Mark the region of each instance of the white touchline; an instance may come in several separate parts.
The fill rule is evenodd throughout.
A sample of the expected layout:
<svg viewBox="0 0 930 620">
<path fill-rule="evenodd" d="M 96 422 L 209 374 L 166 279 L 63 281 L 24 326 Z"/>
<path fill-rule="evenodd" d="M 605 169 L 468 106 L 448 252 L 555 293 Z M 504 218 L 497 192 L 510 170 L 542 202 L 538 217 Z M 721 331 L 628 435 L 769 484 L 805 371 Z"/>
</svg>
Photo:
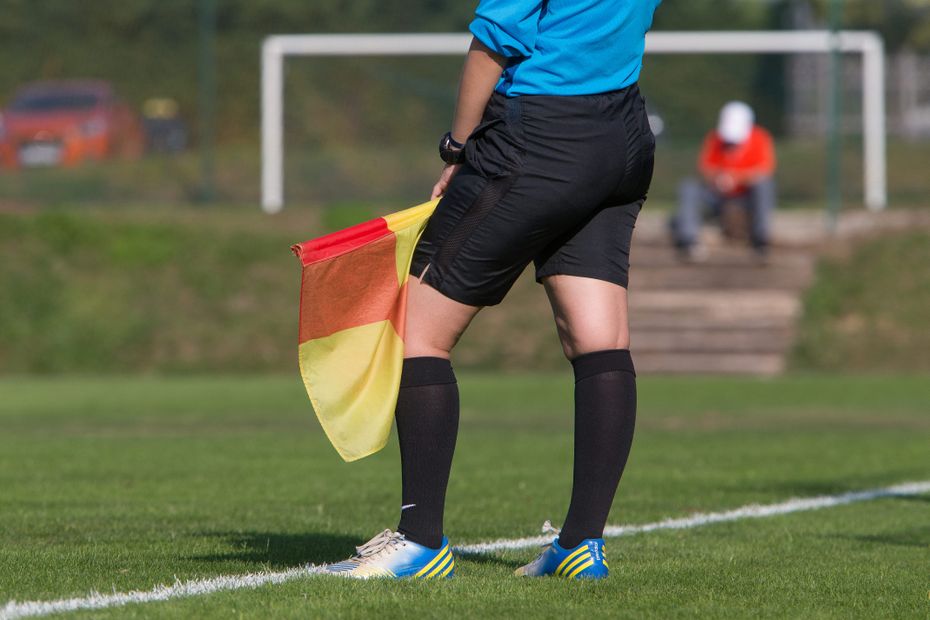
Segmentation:
<svg viewBox="0 0 930 620">
<path fill-rule="evenodd" d="M 888 497 L 917 495 L 930 492 L 930 481 L 904 483 L 882 488 L 834 495 L 791 499 L 777 504 L 757 505 L 749 505 L 729 511 L 709 513 L 696 513 L 688 517 L 671 519 L 639 525 L 606 526 L 604 533 L 605 538 L 619 537 L 661 530 L 687 529 L 717 523 L 772 516 L 819 509 Z M 548 543 L 552 541 L 552 535 L 515 539 L 505 539 L 456 547 L 455 551 L 462 554 L 478 554 L 506 550 L 516 550 Z"/>
<path fill-rule="evenodd" d="M 82 598 L 24 602 L 10 601 L 0 609 L 0 620 L 11 620 L 74 611 L 110 608 L 135 603 L 155 602 L 280 583 L 321 573 L 320 566 L 307 566 L 281 571 L 222 576 L 159 586 L 147 591 L 134 591 L 108 594 L 94 593 Z M 671 519 L 640 525 L 608 526 L 605 530 L 605 539 L 663 530 L 687 529 L 711 524 L 815 510 L 888 497 L 917 495 L 930 492 L 930 480 L 900 484 L 882 488 L 833 495 L 791 499 L 780 503 L 764 505 L 749 505 L 729 511 L 694 514 L 688 517 Z M 517 539 L 505 539 L 454 547 L 455 552 L 464 555 L 484 554 L 498 551 L 526 549 L 548 543 L 552 537 L 539 536 Z"/>
</svg>

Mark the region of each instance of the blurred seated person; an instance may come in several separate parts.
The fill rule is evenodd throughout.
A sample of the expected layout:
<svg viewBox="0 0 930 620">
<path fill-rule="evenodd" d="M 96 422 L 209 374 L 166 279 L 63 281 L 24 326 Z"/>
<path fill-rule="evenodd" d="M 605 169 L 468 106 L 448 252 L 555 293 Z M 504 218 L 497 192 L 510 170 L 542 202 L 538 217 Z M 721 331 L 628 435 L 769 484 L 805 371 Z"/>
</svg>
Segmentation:
<svg viewBox="0 0 930 620">
<path fill-rule="evenodd" d="M 776 164 L 773 139 L 767 130 L 755 124 L 754 113 L 750 106 L 740 101 L 731 101 L 722 108 L 717 128 L 708 133 L 704 141 L 698 164 L 702 179 L 687 178 L 680 186 L 678 211 L 671 221 L 671 228 L 675 244 L 683 261 L 701 261 L 706 254 L 698 236 L 706 214 L 722 220 L 724 207 L 733 202 L 739 203 L 744 207 L 748 222 L 749 241 L 760 260 L 766 260 L 769 242 L 771 213 L 775 207 L 775 185 L 773 176 Z"/>
</svg>

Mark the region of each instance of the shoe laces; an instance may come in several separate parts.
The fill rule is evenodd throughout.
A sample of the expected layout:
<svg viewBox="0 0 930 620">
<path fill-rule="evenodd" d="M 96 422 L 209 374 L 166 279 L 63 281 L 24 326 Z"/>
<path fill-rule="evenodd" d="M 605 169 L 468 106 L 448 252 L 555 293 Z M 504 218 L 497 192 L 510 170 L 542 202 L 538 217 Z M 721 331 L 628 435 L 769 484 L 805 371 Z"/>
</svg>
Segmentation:
<svg viewBox="0 0 930 620">
<path fill-rule="evenodd" d="M 558 537 L 560 533 L 560 529 L 553 526 L 549 520 L 546 520 L 543 524 L 541 530 L 543 534 L 549 536 L 549 535 Z M 552 541 L 542 544 L 541 547 L 544 549 L 543 554 L 547 550 L 552 547 Z"/>
<path fill-rule="evenodd" d="M 541 530 L 543 534 L 549 535 L 547 534 L 559 535 L 561 530 L 553 526 L 549 520 L 546 520 L 542 526 Z"/>
<path fill-rule="evenodd" d="M 361 546 L 356 546 L 356 558 L 361 561 L 369 560 L 382 553 L 392 551 L 397 548 L 406 544 L 405 537 L 403 534 L 386 529 Z"/>
</svg>

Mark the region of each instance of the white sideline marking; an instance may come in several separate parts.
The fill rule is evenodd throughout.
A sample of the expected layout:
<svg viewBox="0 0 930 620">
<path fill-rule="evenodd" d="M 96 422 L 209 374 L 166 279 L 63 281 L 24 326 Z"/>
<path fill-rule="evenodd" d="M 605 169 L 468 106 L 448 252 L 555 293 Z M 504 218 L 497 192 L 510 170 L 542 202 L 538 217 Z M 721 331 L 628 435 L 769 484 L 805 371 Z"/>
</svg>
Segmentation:
<svg viewBox="0 0 930 620">
<path fill-rule="evenodd" d="M 124 606 L 128 604 L 154 602 L 281 583 L 320 573 L 322 568 L 313 565 L 276 572 L 261 572 L 238 575 L 230 575 L 157 586 L 151 590 L 108 594 L 94 592 L 86 597 L 55 600 L 22 602 L 10 601 L 0 610 L 0 620 L 9 620 L 82 610 L 92 610 Z M 906 483 L 875 489 L 829 496 L 791 499 L 780 503 L 764 505 L 749 505 L 729 511 L 695 514 L 689 517 L 666 520 L 640 525 L 608 526 L 605 530 L 605 539 L 663 530 L 672 530 L 693 528 L 711 524 L 815 510 L 888 497 L 921 495 L 930 491 L 930 481 Z M 552 539 L 551 535 L 514 539 L 504 539 L 455 547 L 454 551 L 463 555 L 470 555 L 529 548 L 548 543 Z"/>
<path fill-rule="evenodd" d="M 930 491 L 930 481 L 897 484 L 882 488 L 841 494 L 837 495 L 790 499 L 782 503 L 762 505 L 754 504 L 728 511 L 709 513 L 696 513 L 689 517 L 669 519 L 657 522 L 639 525 L 606 526 L 604 534 L 605 539 L 663 530 L 687 529 L 717 523 L 764 517 L 814 510 L 887 497 L 919 495 Z M 505 539 L 456 547 L 455 551 L 463 555 L 487 553 L 505 550 L 517 550 L 549 543 L 552 539 L 552 535 L 513 539 Z"/>
</svg>

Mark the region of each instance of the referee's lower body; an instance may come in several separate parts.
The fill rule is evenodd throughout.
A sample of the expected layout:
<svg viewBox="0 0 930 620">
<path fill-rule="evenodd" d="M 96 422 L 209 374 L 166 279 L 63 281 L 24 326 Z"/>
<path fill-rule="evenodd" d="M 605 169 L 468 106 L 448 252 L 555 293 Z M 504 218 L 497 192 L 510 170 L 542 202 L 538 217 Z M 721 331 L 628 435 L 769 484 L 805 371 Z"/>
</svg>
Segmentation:
<svg viewBox="0 0 930 620">
<path fill-rule="evenodd" d="M 586 96 L 492 96 L 481 123 L 466 142 L 466 164 L 457 172 L 417 246 L 409 281 L 406 354 L 396 415 L 403 471 L 402 510 L 398 530 L 409 540 L 434 549 L 443 541 L 443 508 L 456 437 L 459 413 L 458 390 L 448 354 L 479 308 L 500 303 L 518 276 L 531 261 L 549 296 L 563 348 L 575 372 L 575 448 L 572 498 L 558 544 L 569 550 L 587 539 L 600 539 L 632 443 L 636 405 L 635 373 L 629 347 L 626 295 L 632 232 L 651 181 L 655 144 L 638 86 L 634 84 L 621 90 Z"/>
</svg>

